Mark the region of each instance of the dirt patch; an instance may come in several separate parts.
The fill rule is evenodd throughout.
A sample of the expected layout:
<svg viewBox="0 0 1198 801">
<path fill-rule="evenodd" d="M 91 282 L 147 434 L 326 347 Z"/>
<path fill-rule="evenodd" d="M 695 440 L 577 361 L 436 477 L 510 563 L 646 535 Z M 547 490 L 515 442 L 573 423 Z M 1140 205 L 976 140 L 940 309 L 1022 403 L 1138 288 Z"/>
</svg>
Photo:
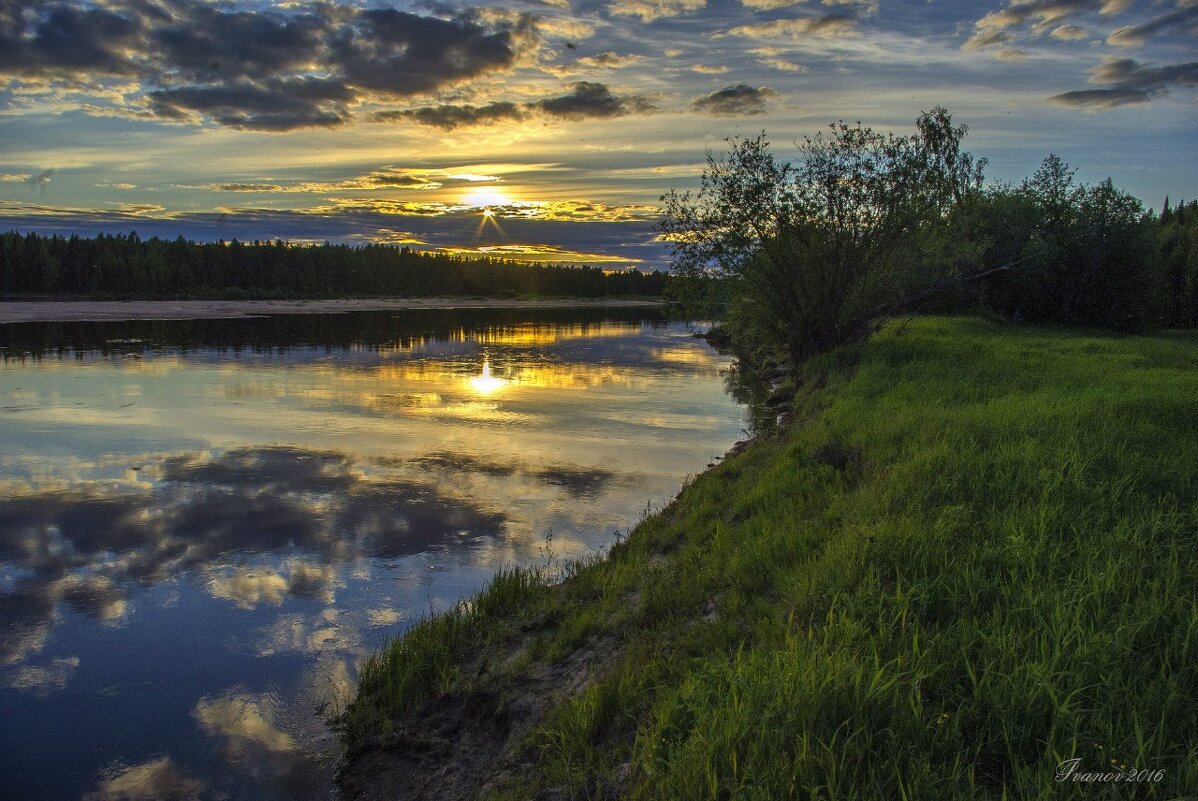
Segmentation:
<svg viewBox="0 0 1198 801">
<path fill-rule="evenodd" d="M 398 799 L 470 799 L 476 796 L 479 788 L 491 778 L 496 756 L 511 734 L 512 721 L 495 698 L 482 694 L 445 695 L 425 705 L 400 725 L 391 742 L 358 755 L 343 768 L 337 777 L 343 798 L 365 801 L 394 801 Z"/>
<path fill-rule="evenodd" d="M 511 644 L 504 653 L 481 657 L 465 672 L 475 676 L 468 691 L 454 691 L 430 701 L 394 723 L 394 732 L 386 742 L 364 749 L 346 760 L 337 774 L 340 797 L 346 801 L 415 801 L 419 798 L 440 801 L 472 801 L 486 791 L 500 787 L 520 787 L 527 784 L 536 754 L 528 752 L 528 739 L 555 700 L 579 695 L 613 663 L 620 650 L 612 638 L 587 643 L 560 661 L 518 667 L 525 640 Z M 486 667 L 491 664 L 502 666 L 493 673 Z"/>
</svg>

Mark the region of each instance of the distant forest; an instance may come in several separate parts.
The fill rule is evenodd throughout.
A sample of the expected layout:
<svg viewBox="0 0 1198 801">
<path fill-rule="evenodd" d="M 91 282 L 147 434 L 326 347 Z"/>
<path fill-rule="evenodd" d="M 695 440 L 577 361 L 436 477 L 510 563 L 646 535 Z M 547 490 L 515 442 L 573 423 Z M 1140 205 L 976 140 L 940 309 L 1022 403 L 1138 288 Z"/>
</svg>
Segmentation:
<svg viewBox="0 0 1198 801">
<path fill-rule="evenodd" d="M 87 238 L 14 233 L 0 234 L 0 295 L 188 298 L 484 295 L 489 296 L 649 296 L 662 294 L 668 277 L 663 272 L 645 273 L 632 270 L 612 272 L 589 266 L 530 264 L 487 258 L 466 258 L 383 245 L 292 245 L 282 241 L 199 243 L 183 239 L 142 239 L 135 233 Z"/>
</svg>

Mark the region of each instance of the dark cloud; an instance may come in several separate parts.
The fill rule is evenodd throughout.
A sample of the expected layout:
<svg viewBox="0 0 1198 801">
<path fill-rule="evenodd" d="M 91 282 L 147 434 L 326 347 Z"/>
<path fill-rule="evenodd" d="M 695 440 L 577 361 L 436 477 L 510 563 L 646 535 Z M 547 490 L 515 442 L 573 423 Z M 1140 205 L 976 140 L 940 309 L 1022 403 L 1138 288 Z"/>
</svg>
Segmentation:
<svg viewBox="0 0 1198 801">
<path fill-rule="evenodd" d="M 1147 67 L 1132 59 L 1107 58 L 1091 72 L 1090 82 L 1103 85 L 1107 88 L 1070 91 L 1049 97 L 1052 102 L 1062 105 L 1099 109 L 1131 104 L 1142 104 L 1167 93 L 1169 86 L 1198 87 L 1198 61 L 1161 67 Z"/>
<path fill-rule="evenodd" d="M 502 121 L 520 121 L 539 115 L 571 120 L 591 118 L 607 118 L 654 111 L 656 107 L 642 95 L 616 95 L 603 83 L 580 81 L 569 86 L 569 91 L 564 94 L 522 104 L 502 101 L 479 106 L 450 104 L 397 111 L 378 112 L 371 118 L 379 122 L 407 120 L 447 130 Z"/>
<path fill-rule="evenodd" d="M 139 68 L 127 51 L 138 42 L 144 28 L 142 18 L 108 10 L 61 4 L 36 5 L 6 0 L 0 6 L 0 73 L 24 77 L 47 78 L 75 77 L 94 72 L 116 75 L 134 74 Z"/>
<path fill-rule="evenodd" d="M 1143 24 L 1119 27 L 1107 39 L 1109 44 L 1121 47 L 1139 47 L 1144 45 L 1150 37 L 1165 31 L 1176 29 L 1182 29 L 1194 32 L 1198 23 L 1198 5 L 1191 5 L 1156 17 Z"/>
<path fill-rule="evenodd" d="M 580 81 L 571 85 L 569 93 L 537 101 L 530 106 L 550 115 L 567 119 L 606 118 L 621 116 L 637 112 L 646 112 L 655 110 L 655 106 L 642 96 L 636 95 L 617 96 L 605 84 L 595 82 Z"/>
<path fill-rule="evenodd" d="M 180 18 L 172 18 L 170 23 L 153 28 L 149 38 L 150 47 L 158 54 L 162 68 L 189 80 L 208 81 L 221 79 L 266 78 L 299 69 L 320 55 L 324 45 L 323 40 L 331 32 L 332 24 L 328 17 L 309 13 L 289 16 L 271 12 L 227 11 L 207 5 L 191 5 Z"/>
<path fill-rule="evenodd" d="M 355 99 L 354 91 L 338 81 L 311 77 L 272 79 L 258 83 L 240 79 L 224 84 L 194 85 L 154 91 L 149 94 L 150 106 L 158 116 L 173 119 L 187 119 L 193 114 L 200 114 L 222 125 L 234 128 L 270 131 L 283 131 L 301 128 L 338 126 L 348 121 L 349 115 L 346 106 Z"/>
<path fill-rule="evenodd" d="M 238 183 L 226 183 L 224 184 L 217 184 L 206 187 L 216 191 L 239 192 L 276 192 L 283 191 L 282 185 L 272 184 Z"/>
<path fill-rule="evenodd" d="M 420 188 L 428 186 L 434 183 L 421 176 L 401 173 L 373 173 L 363 178 L 368 185 L 382 187 L 413 188 Z"/>
<path fill-rule="evenodd" d="M 733 85 L 693 100 L 689 107 L 694 111 L 701 113 L 722 116 L 754 115 L 768 111 L 767 101 L 778 94 L 768 87 L 755 88 L 744 83 Z"/>
<path fill-rule="evenodd" d="M 352 29 L 338 29 L 331 44 L 331 61 L 341 68 L 346 79 L 355 86 L 395 95 L 406 96 L 426 92 L 492 71 L 512 66 L 517 54 L 512 32 L 508 30 L 490 31 L 472 20 L 461 18 L 450 20 L 422 16 L 393 9 L 375 9 L 360 12 Z"/>
<path fill-rule="evenodd" d="M 473 12 L 442 18 L 386 8 L 365 10 L 350 4 L 323 3 L 298 12 L 239 10 L 198 0 L 175 0 L 157 5 L 139 0 L 112 0 L 99 9 L 77 2 L 60 2 L 29 8 L 12 0 L 0 1 L 0 74 L 23 80 L 69 80 L 77 87 L 102 89 L 107 79 L 137 80 L 141 93 L 115 112 L 181 122 L 212 121 L 229 127 L 268 131 L 340 125 L 349 119 L 351 108 L 367 100 L 383 101 L 434 92 L 481 75 L 513 67 L 522 47 L 536 41 L 535 22 L 528 14 L 484 22 Z"/>
<path fill-rule="evenodd" d="M 462 105 L 451 105 L 429 106 L 406 110 L 377 112 L 371 118 L 376 121 L 383 122 L 402 120 L 410 120 L 421 124 L 448 130 L 482 124 L 489 124 L 502 121 L 518 121 L 526 118 L 526 111 L 520 106 L 511 102 L 494 102 L 482 106 Z"/>
</svg>

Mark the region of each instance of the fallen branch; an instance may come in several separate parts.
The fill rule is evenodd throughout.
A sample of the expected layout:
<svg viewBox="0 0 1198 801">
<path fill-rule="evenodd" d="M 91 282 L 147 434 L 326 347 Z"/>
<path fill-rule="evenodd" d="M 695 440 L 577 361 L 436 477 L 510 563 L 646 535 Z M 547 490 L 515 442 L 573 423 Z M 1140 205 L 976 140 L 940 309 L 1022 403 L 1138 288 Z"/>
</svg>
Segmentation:
<svg viewBox="0 0 1198 801">
<path fill-rule="evenodd" d="M 983 278 L 996 273 L 1008 271 L 1032 259 L 1036 256 L 1026 256 L 1014 261 L 975 273 L 966 275 L 959 275 L 942 281 L 922 291 L 900 299 L 889 306 L 875 326 L 875 330 L 878 330 L 897 315 L 904 308 L 911 308 L 911 315 L 896 331 L 896 335 L 902 332 L 910 321 L 917 314 L 919 309 L 928 298 L 936 294 L 957 286 Z"/>
</svg>

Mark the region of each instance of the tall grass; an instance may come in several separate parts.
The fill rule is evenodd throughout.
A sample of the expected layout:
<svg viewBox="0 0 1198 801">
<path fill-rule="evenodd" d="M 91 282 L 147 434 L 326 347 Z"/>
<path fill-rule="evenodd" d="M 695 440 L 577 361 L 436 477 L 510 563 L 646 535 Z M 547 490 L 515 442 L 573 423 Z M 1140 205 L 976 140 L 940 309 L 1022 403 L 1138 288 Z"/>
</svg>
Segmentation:
<svg viewBox="0 0 1198 801">
<path fill-rule="evenodd" d="M 551 662 L 597 642 L 617 643 L 607 669 L 580 693 L 561 695 L 532 738 L 538 758 L 533 785 L 565 787 L 581 799 L 612 792 L 632 799 L 1175 799 L 1198 790 L 1198 336 L 1137 337 L 1002 326 L 975 319 L 924 318 L 811 366 L 811 381 L 796 401 L 798 424 L 699 477 L 664 511 L 644 521 L 607 559 L 585 567 L 532 603 L 553 608 L 552 625 L 529 639 L 530 658 Z M 1158 782 L 1105 784 L 1056 780 L 1069 758 L 1085 773 L 1128 767 L 1162 771 Z M 537 790 L 523 782 L 507 789 L 511 799 Z"/>
<path fill-rule="evenodd" d="M 462 667 L 483 648 L 508 633 L 513 623 L 534 601 L 536 593 L 545 586 L 545 577 L 541 569 L 512 567 L 499 571 L 479 593 L 446 611 L 426 616 L 386 647 L 368 658 L 362 668 L 356 695 L 333 722 L 349 754 L 370 746 L 387 746 L 398 733 L 394 727 L 395 721 L 422 703 L 454 689 L 463 679 Z"/>
</svg>

